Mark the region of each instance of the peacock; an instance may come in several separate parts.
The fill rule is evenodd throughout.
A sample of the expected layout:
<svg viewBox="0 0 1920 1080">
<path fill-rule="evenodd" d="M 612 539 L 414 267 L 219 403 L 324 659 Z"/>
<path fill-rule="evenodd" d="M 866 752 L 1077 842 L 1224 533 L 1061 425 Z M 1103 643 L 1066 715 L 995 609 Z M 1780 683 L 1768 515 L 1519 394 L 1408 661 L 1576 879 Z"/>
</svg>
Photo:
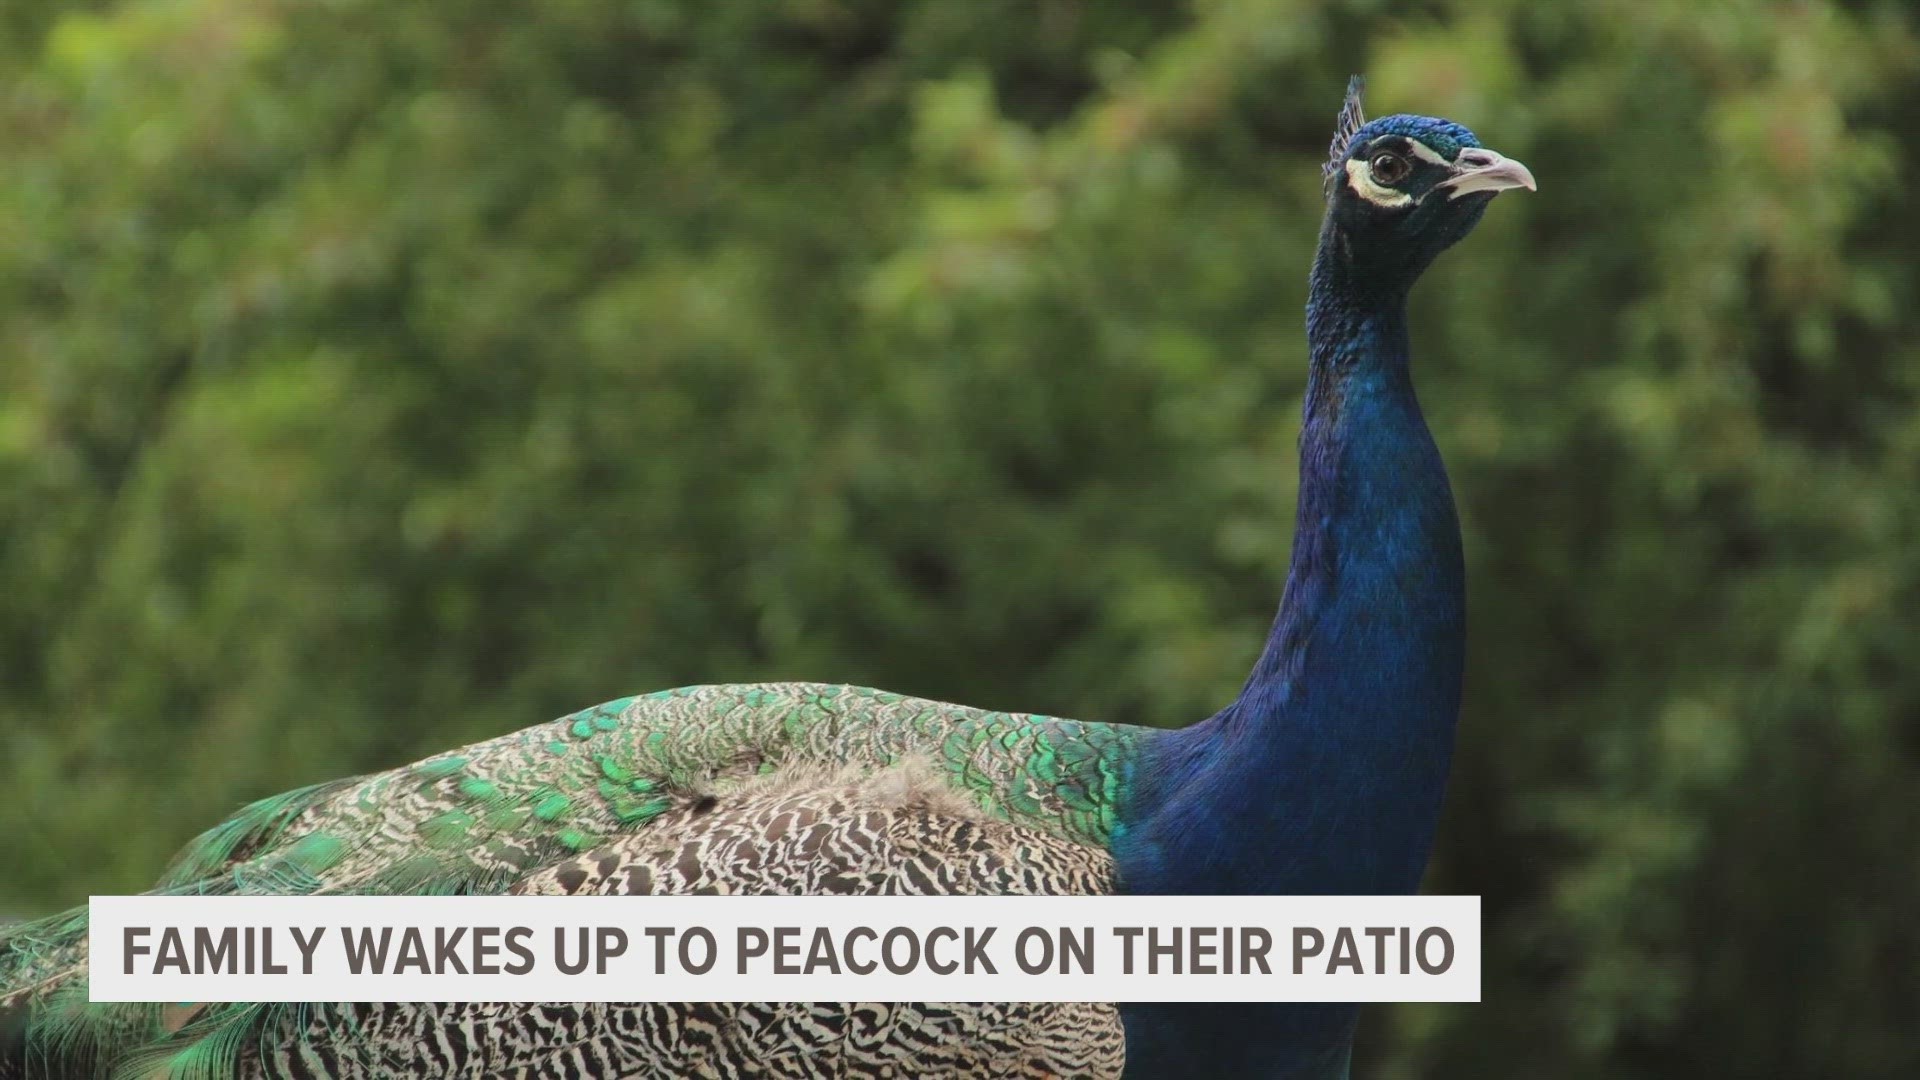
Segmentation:
<svg viewBox="0 0 1920 1080">
<path fill-rule="evenodd" d="M 622 699 L 382 773 L 323 783 L 259 801 L 204 833 L 180 852 L 153 891 L 180 894 L 1384 894 L 1416 891 L 1429 855 L 1460 706 L 1465 626 L 1463 556 L 1450 486 L 1410 381 L 1407 295 L 1427 265 L 1472 230 L 1498 191 L 1536 186 L 1526 167 L 1487 149 L 1461 124 L 1410 114 L 1365 121 L 1356 78 L 1342 107 L 1324 176 L 1327 208 L 1309 281 L 1310 379 L 1304 403 L 1297 524 L 1288 581 L 1267 641 L 1237 698 L 1211 717 L 1179 731 L 972 709 L 853 686 L 794 684 L 693 686 Z M 1358 1008 L 1348 1004 L 633 1004 L 91 1005 L 85 1000 L 85 909 L 9 929 L 0 940 L 0 1076 L 226 1077 L 1345 1077 Z"/>
</svg>

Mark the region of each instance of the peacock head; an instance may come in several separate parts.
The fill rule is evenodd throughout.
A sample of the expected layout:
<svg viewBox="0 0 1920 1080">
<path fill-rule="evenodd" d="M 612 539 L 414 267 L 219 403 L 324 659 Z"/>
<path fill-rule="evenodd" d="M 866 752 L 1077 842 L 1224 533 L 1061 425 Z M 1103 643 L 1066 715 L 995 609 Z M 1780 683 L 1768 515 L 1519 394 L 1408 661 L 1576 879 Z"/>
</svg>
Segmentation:
<svg viewBox="0 0 1920 1080">
<path fill-rule="evenodd" d="M 1367 122 L 1361 108 L 1361 80 L 1357 76 L 1350 84 L 1324 173 L 1328 210 L 1323 248 L 1373 283 L 1409 285 L 1443 250 L 1468 235 L 1498 192 L 1515 188 L 1536 189 L 1534 178 L 1524 165 L 1482 146 L 1471 130 L 1448 120 L 1402 113 Z"/>
</svg>

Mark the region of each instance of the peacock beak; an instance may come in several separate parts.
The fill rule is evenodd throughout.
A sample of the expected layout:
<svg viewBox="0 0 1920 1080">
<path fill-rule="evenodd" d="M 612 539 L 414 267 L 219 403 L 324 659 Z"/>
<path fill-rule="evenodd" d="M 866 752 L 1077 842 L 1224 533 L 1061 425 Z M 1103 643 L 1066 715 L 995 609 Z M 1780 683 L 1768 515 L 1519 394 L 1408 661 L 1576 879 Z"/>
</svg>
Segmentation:
<svg viewBox="0 0 1920 1080">
<path fill-rule="evenodd" d="M 1530 191 L 1537 190 L 1535 179 L 1528 168 L 1520 162 L 1484 148 L 1468 148 L 1460 151 L 1453 164 L 1455 174 L 1435 186 L 1437 190 L 1447 190 L 1449 200 L 1474 192 L 1496 192 L 1516 188 L 1524 188 Z"/>
</svg>

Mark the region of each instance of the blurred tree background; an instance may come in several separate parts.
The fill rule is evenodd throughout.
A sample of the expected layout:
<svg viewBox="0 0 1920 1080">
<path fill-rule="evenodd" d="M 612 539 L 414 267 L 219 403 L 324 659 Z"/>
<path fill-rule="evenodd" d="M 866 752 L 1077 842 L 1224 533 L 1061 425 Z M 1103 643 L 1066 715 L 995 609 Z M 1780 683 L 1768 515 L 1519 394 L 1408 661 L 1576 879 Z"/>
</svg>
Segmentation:
<svg viewBox="0 0 1920 1080">
<path fill-rule="evenodd" d="M 1920 403 L 1919 20 L 1908 2 L 1196 0 L 551 0 L 532 6 L 469 0 L 25 0 L 0 16 L 0 909 L 23 916 L 146 884 L 175 846 L 243 801 L 325 777 L 386 767 L 626 693 L 702 681 L 842 680 L 986 706 L 1174 726 L 1205 716 L 1235 692 L 1276 604 L 1290 543 L 1306 271 L 1320 213 L 1319 168 L 1347 73 L 1370 74 L 1369 111 L 1446 114 L 1534 167 L 1542 192 L 1505 198 L 1415 294 L 1416 378 L 1462 500 L 1474 630 L 1459 761 L 1429 889 L 1486 895 L 1485 1004 L 1373 1010 L 1358 1072 L 1369 1077 L 1915 1077 L 1920 1065 Z"/>
</svg>

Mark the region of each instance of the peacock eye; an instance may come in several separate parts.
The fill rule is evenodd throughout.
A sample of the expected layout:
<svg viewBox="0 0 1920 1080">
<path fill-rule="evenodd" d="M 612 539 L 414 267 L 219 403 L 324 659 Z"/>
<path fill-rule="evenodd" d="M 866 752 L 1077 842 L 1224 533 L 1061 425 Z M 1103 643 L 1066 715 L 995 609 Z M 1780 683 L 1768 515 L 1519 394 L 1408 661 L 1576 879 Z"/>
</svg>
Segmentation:
<svg viewBox="0 0 1920 1080">
<path fill-rule="evenodd" d="M 1404 157 L 1388 152 L 1383 152 L 1375 156 L 1370 163 L 1371 176 L 1376 182 L 1389 185 L 1395 184 L 1404 179 L 1411 171 L 1411 166 Z"/>
</svg>

